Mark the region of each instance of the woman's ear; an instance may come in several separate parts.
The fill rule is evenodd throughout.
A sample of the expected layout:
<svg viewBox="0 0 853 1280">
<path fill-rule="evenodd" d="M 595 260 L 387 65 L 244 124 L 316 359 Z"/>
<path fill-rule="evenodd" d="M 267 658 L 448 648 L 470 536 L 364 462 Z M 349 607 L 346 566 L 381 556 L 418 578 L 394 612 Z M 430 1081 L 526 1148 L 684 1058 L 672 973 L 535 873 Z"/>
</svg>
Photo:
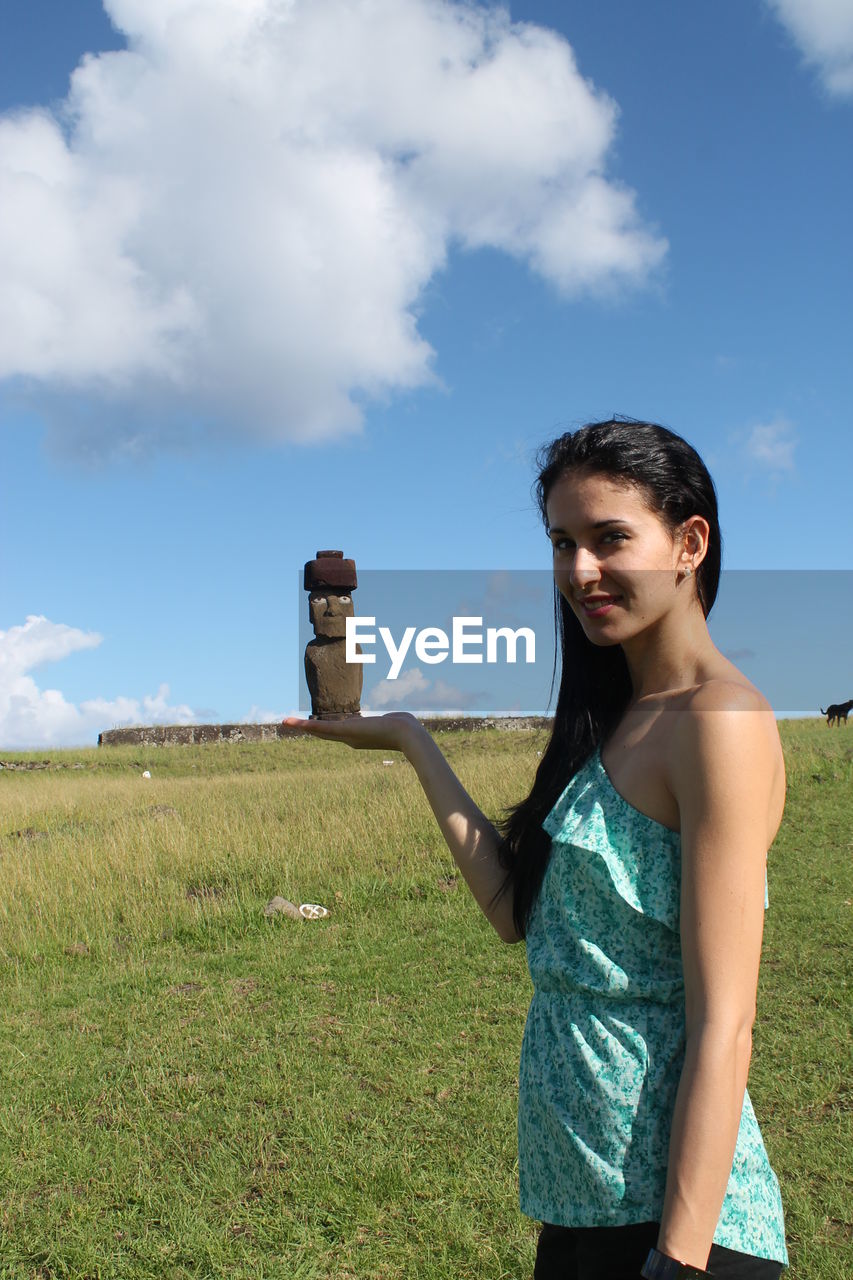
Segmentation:
<svg viewBox="0 0 853 1280">
<path fill-rule="evenodd" d="M 681 540 L 682 554 L 690 560 L 694 570 L 698 567 L 707 554 L 710 532 L 710 527 L 708 521 L 700 515 L 689 517 L 681 526 L 682 534 Z"/>
</svg>

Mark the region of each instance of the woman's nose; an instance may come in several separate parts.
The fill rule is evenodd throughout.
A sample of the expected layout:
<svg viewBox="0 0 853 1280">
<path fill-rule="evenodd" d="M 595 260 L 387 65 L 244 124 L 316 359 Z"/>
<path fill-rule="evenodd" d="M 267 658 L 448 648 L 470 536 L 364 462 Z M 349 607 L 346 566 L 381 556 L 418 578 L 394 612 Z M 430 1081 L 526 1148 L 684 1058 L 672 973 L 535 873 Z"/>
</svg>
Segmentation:
<svg viewBox="0 0 853 1280">
<path fill-rule="evenodd" d="M 569 580 L 573 586 L 582 588 L 591 582 L 597 581 L 600 577 L 600 567 L 597 559 L 593 552 L 581 548 L 576 548 L 569 571 Z"/>
</svg>

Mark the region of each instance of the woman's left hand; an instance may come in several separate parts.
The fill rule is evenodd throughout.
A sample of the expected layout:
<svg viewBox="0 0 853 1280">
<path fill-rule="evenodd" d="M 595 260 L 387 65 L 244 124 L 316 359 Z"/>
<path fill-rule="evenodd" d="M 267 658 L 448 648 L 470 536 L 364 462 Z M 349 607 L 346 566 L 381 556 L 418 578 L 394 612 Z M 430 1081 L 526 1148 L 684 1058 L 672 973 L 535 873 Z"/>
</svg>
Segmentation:
<svg viewBox="0 0 853 1280">
<path fill-rule="evenodd" d="M 426 733 L 418 720 L 408 712 L 393 712 L 378 716 L 353 716 L 336 720 L 304 719 L 294 716 L 285 718 L 281 725 L 295 734 L 303 733 L 333 741 L 339 741 L 355 749 L 372 749 L 395 750 L 406 753 L 408 746 L 416 736 Z"/>
</svg>

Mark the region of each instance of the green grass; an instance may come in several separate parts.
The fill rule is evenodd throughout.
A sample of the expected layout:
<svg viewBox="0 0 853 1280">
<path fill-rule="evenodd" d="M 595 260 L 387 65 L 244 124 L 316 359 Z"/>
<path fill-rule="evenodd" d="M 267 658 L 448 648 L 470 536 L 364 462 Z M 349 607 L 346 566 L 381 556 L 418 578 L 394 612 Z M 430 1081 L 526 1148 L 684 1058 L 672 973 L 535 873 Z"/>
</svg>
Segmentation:
<svg viewBox="0 0 853 1280">
<path fill-rule="evenodd" d="M 307 738 L 274 743 L 2 755 L 3 760 L 51 759 L 47 770 L 0 772 L 3 817 L 0 826 L 0 1279 L 203 1277 L 362 1280 L 519 1280 L 532 1272 L 536 1227 L 517 1211 L 515 1120 L 518 1051 L 530 992 L 523 947 L 505 947 L 484 921 L 455 871 L 410 767 Z M 853 738 L 813 721 L 782 724 L 790 786 L 786 817 L 769 859 L 770 900 L 749 1088 L 782 1190 L 794 1280 L 839 1280 L 853 1273 L 851 1236 L 850 943 Z M 480 805 L 494 816 L 528 787 L 543 740 L 533 733 L 441 734 L 440 744 Z M 312 924 L 265 918 L 262 907 L 274 895 L 329 905 L 330 919 Z"/>
</svg>

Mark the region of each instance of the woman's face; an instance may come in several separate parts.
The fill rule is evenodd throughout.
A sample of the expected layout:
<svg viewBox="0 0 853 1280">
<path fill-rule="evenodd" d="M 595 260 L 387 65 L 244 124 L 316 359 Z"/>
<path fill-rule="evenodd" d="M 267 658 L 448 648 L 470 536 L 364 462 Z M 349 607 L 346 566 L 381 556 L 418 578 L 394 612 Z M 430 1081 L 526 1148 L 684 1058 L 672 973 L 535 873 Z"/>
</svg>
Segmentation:
<svg viewBox="0 0 853 1280">
<path fill-rule="evenodd" d="M 642 492 L 634 485 L 618 482 L 606 476 L 567 472 L 554 483 L 546 503 L 549 537 L 552 544 L 554 575 L 557 587 L 579 619 L 587 637 L 596 644 L 622 643 L 662 618 L 680 598 L 695 597 L 695 589 L 690 579 L 682 579 L 676 571 L 696 562 L 696 557 L 685 557 L 683 541 L 675 539 L 660 516 L 648 508 Z"/>
</svg>

